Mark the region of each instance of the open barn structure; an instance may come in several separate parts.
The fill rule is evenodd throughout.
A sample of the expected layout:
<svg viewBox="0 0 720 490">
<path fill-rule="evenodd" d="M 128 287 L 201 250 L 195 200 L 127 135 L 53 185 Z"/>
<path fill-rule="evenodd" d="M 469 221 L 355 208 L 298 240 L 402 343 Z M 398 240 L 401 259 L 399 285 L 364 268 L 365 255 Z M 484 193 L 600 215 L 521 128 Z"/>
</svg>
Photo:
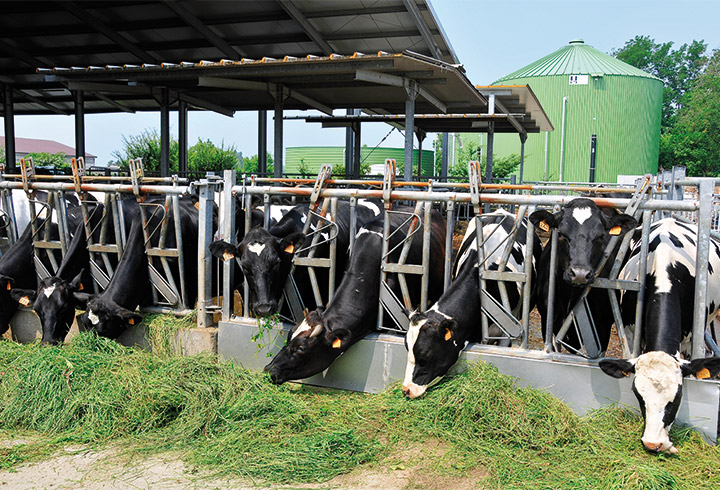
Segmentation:
<svg viewBox="0 0 720 490">
<path fill-rule="evenodd" d="M 248 230 L 254 197 L 261 199 L 266 218 L 279 202 L 308 203 L 332 229 L 337 203 L 345 199 L 354 211 L 360 198 L 377 199 L 386 223 L 398 202 L 415 206 L 408 219 L 430 225 L 433 211 L 442 213 L 446 234 L 444 289 L 449 286 L 453 231 L 461 205 L 479 214 L 482 206 L 511 208 L 521 218 L 540 208 L 551 209 L 597 187 L 493 184 L 491 143 L 486 160 L 485 183 L 481 184 L 478 161 L 469 166 L 470 182 L 447 183 L 447 157 L 439 181 L 412 182 L 412 165 L 404 166 L 404 180 L 397 179 L 391 162 L 382 181 L 359 180 L 360 125 L 371 122 L 392 124 L 405 129 L 405 161 L 411 161 L 415 136 L 421 143 L 426 133 L 471 132 L 518 133 L 522 148 L 528 133 L 554 130 L 529 86 L 474 86 L 468 79 L 429 3 L 424 0 L 343 1 L 282 1 L 252 2 L 209 1 L 163 2 L 20 2 L 3 5 L 0 68 L 6 141 L 6 167 L 0 185 L 5 216 L 14 223 L 12 191 L 25 191 L 32 203 L 38 190 L 56 196 L 40 207 L 63 215 L 63 192 L 75 192 L 85 204 L 88 192 L 104 192 L 107 211 L 101 226 L 116 227 L 117 243 L 93 242 L 87 245 L 95 260 L 93 287 L 101 290 L 113 272 L 105 267 L 107 254 L 120 254 L 126 236 L 116 204 L 120 196 L 136 197 L 141 210 L 148 195 L 162 195 L 165 210 L 175 207 L 177 196 L 196 196 L 198 216 L 197 257 L 183 257 L 178 241 L 174 248 L 152 245 L 149 235 L 145 240 L 156 311 L 188 312 L 182 283 L 172 282 L 171 268 L 197 267 L 198 329 L 211 332 L 214 315 L 221 315 L 216 334 L 218 354 L 254 369 L 266 360 L 251 341 L 259 324 L 247 309 L 247 285 L 241 288 L 242 307 L 234 306 L 233 261 L 214 263 L 208 249 L 214 236 L 231 242 L 237 229 Z M 529 349 L 531 305 L 525 303 L 519 316 L 508 315 L 506 304 L 483 303 L 483 315 L 504 326 L 502 339 L 509 347 L 472 343 L 463 358 L 488 360 L 525 383 L 551 390 L 580 412 L 611 402 L 634 403 L 630 383 L 610 380 L 597 369 L 598 346 L 593 342 L 591 319 L 571 313 L 566 325 L 579 331 L 584 343 L 575 355 L 560 352 L 550 330 L 539 349 Z M 169 176 L 169 111 L 179 114 L 180 169 L 187 169 L 187 111 L 208 110 L 230 116 L 236 111 L 258 111 L 261 176 L 237 176 L 233 171 L 191 182 Z M 156 111 L 160 112 L 161 175 L 155 182 L 143 174 L 141 162 L 133 162 L 130 177 L 91 177 L 82 171 L 85 113 Z M 378 331 L 367 336 L 324 372 L 304 381 L 308 383 L 374 392 L 402 378 L 406 354 L 402 334 L 407 326 L 406 299 L 381 296 L 379 311 L 387 310 L 396 321 L 386 325 L 378 318 Z M 596 204 L 642 216 L 647 223 L 662 213 L 688 213 L 698 229 L 697 264 L 708 263 L 715 180 L 674 178 L 660 182 L 646 179 L 636 187 L 603 189 L 603 197 L 594 197 Z M 309 110 L 307 122 L 347 128 L 346 179 L 331 180 L 325 167 L 317 179 L 287 179 L 282 176 L 283 122 L 288 110 Z M 13 145 L 15 114 L 65 114 L 74 116 L 77 157 L 72 181 L 35 175 L 24 161 L 17 175 Z M 686 394 L 678 419 L 697 427 L 709 440 L 717 441 L 720 385 L 717 381 L 685 380 Z M 705 290 L 697 287 L 692 354 L 705 353 Z M 267 111 L 274 113 L 275 175 L 268 177 L 262 164 L 267 151 Z M 388 261 L 385 253 L 380 274 L 420 275 L 428 288 L 423 266 Z M 635 331 L 617 324 L 624 354 L 638 353 L 639 322 Z M 518 281 L 530 292 L 532 278 L 501 271 L 486 271 L 483 280 Z M 335 268 L 332 252 L 328 258 L 297 257 L 295 268 Z M 66 253 L 68 235 L 34 241 L 33 247 Z M 151 228 L 152 211 L 147 207 L 142 228 L 147 235 L 168 233 L 166 213 L 161 227 Z M 613 291 L 642 286 L 615 278 L 592 286 Z M 282 346 L 283 333 L 260 351 L 274 354 Z M 213 301 L 213 287 L 222 277 L 222 302 Z M 698 189 L 694 199 L 682 199 L 684 186 Z M 18 240 L 21 230 L 11 223 L 8 241 Z M 245 223 L 235 222 L 237 206 L 244 208 Z M 707 270 L 697 269 L 698 284 L 706 284 Z M 89 212 L 82 212 L 89 237 Z M 221 203 L 216 226 L 214 201 Z M 428 239 L 415 233 L 405 241 Z M 387 224 L 382 238 L 389 240 Z M 527 237 L 536 232 L 530 224 Z"/>
</svg>

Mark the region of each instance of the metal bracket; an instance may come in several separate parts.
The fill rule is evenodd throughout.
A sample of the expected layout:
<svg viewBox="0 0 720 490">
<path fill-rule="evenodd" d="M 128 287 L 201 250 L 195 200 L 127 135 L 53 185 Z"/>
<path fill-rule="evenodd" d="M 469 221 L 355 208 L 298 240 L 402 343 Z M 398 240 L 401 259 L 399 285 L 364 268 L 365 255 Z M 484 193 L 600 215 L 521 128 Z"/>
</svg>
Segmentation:
<svg viewBox="0 0 720 490">
<path fill-rule="evenodd" d="M 481 203 L 480 196 L 481 177 L 480 166 L 480 162 L 476 160 L 468 161 L 468 172 L 470 189 L 471 201 L 475 214 L 479 216 L 481 213 L 480 207 Z"/>
<path fill-rule="evenodd" d="M 319 204 L 318 202 L 320 193 L 325 184 L 326 180 L 330 179 L 332 172 L 332 167 L 328 164 L 322 164 L 317 176 L 310 199 L 310 211 L 316 211 Z"/>
<path fill-rule="evenodd" d="M 397 171 L 396 159 L 386 159 L 385 163 L 383 185 L 383 194 L 384 206 L 386 210 L 392 209 L 391 195 Z"/>
</svg>

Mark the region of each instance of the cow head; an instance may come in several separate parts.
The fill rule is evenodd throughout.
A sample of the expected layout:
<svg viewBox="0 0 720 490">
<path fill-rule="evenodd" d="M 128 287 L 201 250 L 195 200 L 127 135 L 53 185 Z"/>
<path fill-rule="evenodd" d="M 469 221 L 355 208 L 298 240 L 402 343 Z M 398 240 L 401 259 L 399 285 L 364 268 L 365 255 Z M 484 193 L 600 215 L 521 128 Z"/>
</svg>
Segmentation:
<svg viewBox="0 0 720 490">
<path fill-rule="evenodd" d="M 574 286 L 584 286 L 594 281 L 595 271 L 601 260 L 605 248 L 611 236 L 624 234 L 637 226 L 637 221 L 632 217 L 623 213 L 605 214 L 591 199 L 579 198 L 568 202 L 561 210 L 554 214 L 544 210 L 539 210 L 531 214 L 529 219 L 535 226 L 547 231 L 551 228 L 556 228 L 559 234 L 558 247 L 558 267 L 562 274 L 565 282 Z"/>
<path fill-rule="evenodd" d="M 349 347 L 351 338 L 350 332 L 343 328 L 329 330 L 319 310 L 308 313 L 304 321 L 290 332 L 287 343 L 265 368 L 274 383 L 280 384 L 290 380 L 303 379 L 318 373 L 329 367 L 336 358 Z"/>
<path fill-rule="evenodd" d="M 73 322 L 76 307 L 84 308 L 87 301 L 88 295 L 81 292 L 83 288 L 82 280 L 83 272 L 82 270 L 73 280 L 69 282 L 58 277 L 50 277 L 42 280 L 38 290 L 12 289 L 11 296 L 19 303 L 25 306 L 31 305 L 41 321 L 43 332 L 41 343 L 57 345 L 63 342 Z"/>
<path fill-rule="evenodd" d="M 641 440 L 647 450 L 654 452 L 678 453 L 669 438 L 669 430 L 675 419 L 682 397 L 683 376 L 694 375 L 699 378 L 713 377 L 720 373 L 720 357 L 696 359 L 691 361 L 685 361 L 661 351 L 654 351 L 643 354 L 635 359 L 604 359 L 599 362 L 600 368 L 607 374 L 616 378 L 622 378 L 634 373 L 633 390 L 638 400 L 645 423 L 644 431 Z"/>
<path fill-rule="evenodd" d="M 133 326 L 138 324 L 142 321 L 143 317 L 106 299 L 104 300 L 97 297 L 91 297 L 87 303 L 87 309 L 83 314 L 79 316 L 79 319 L 87 329 L 95 331 L 98 335 L 113 339 L 118 338 L 129 326 Z"/>
<path fill-rule="evenodd" d="M 223 241 L 213 242 L 210 246 L 211 253 L 219 258 L 226 260 L 237 258 L 245 278 L 248 282 L 250 291 L 250 309 L 257 316 L 263 317 L 271 315 L 278 311 L 278 307 L 284 286 L 290 271 L 294 254 L 299 248 L 306 236 L 300 232 L 293 233 L 283 238 L 277 238 L 262 228 L 255 228 L 249 232 L 241 243 L 235 246 Z"/>
<path fill-rule="evenodd" d="M 424 394 L 426 390 L 444 376 L 457 360 L 465 344 L 464 340 L 459 340 L 456 321 L 436 311 L 431 310 L 424 314 L 415 312 L 410 315 L 410 323 L 405 340 L 405 344 L 408 351 L 408 357 L 402 391 L 409 398 L 416 398 Z"/>
</svg>

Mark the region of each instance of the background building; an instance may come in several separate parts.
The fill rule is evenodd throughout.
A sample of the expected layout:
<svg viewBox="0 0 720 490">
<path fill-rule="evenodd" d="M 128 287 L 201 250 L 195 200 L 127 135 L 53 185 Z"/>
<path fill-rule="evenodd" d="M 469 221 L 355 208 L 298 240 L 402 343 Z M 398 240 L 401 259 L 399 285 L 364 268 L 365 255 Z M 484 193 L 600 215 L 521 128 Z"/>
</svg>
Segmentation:
<svg viewBox="0 0 720 490">
<path fill-rule="evenodd" d="M 16 162 L 32 153 L 62 154 L 64 155 L 68 165 L 70 165 L 71 158 L 75 156 L 75 148 L 63 144 L 52 140 L 27 138 L 19 138 L 15 137 L 15 144 Z M 85 152 L 85 163 L 87 167 L 95 165 L 96 156 Z M 0 135 L 0 146 L 4 148 L 5 144 L 5 137 Z"/>
</svg>

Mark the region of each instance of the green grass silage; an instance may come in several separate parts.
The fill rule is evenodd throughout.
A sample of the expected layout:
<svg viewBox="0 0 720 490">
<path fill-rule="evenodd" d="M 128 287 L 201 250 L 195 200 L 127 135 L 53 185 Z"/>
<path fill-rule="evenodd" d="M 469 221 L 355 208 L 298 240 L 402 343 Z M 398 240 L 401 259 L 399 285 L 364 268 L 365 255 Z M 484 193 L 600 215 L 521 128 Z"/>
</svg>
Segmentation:
<svg viewBox="0 0 720 490">
<path fill-rule="evenodd" d="M 69 443 L 99 444 L 119 440 L 140 451 L 179 451 L 188 462 L 205 469 L 276 482 L 323 481 L 367 463 L 378 462 L 403 447 L 431 439 L 447 442 L 447 453 L 439 458 L 433 470 L 446 475 L 463 475 L 476 466 L 484 467 L 487 475 L 479 485 L 486 488 L 610 488 L 717 488 L 720 480 L 720 449 L 704 444 L 696 432 L 684 429 L 675 430 L 672 436 L 681 454 L 677 457 L 648 455 L 638 443 L 643 421 L 633 412 L 614 408 L 598 411 L 587 417 L 577 417 L 566 405 L 544 392 L 517 387 L 512 379 L 499 374 L 492 366 L 480 364 L 433 389 L 422 399 L 406 401 L 396 387 L 380 395 L 319 391 L 291 385 L 274 387 L 263 374 L 249 372 L 211 356 L 180 357 L 167 354 L 159 355 L 128 348 L 86 333 L 63 347 L 24 346 L 0 341 L 0 429 L 5 435 L 22 430 L 42 435 L 42 442 L 0 450 L 0 467 L 8 467 L 49 454 L 54 446 Z"/>
</svg>

